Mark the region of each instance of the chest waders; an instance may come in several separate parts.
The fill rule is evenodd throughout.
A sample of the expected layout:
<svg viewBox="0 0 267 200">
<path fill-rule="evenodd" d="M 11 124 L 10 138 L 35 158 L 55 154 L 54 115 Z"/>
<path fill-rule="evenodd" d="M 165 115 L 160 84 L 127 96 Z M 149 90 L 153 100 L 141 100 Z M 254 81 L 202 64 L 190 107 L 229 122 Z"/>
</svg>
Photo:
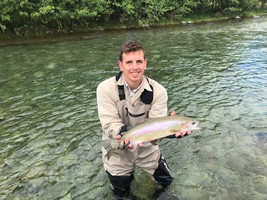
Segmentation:
<svg viewBox="0 0 267 200">
<path fill-rule="evenodd" d="M 136 107 L 127 101 L 126 102 L 126 97 L 124 89 L 124 85 L 118 85 L 118 93 L 120 101 L 118 106 L 121 117 L 125 125 L 121 127 L 119 134 L 121 135 L 129 129 L 129 127 L 134 126 L 143 121 L 149 117 L 149 111 L 151 108 L 151 104 L 153 100 L 153 88 L 151 84 L 150 85 L 151 91 L 144 89 L 140 96 L 140 103 Z M 108 176 L 112 187 L 113 193 L 116 199 L 124 199 L 123 197 L 129 195 L 130 189 L 130 184 L 134 178 L 133 174 L 130 176 L 113 176 L 107 171 Z M 160 183 L 164 187 L 172 183 L 173 179 L 170 171 L 166 161 L 161 154 L 158 163 L 158 167 L 154 172 L 153 176 L 156 182 Z M 117 82 L 121 76 L 121 72 L 115 76 Z"/>
</svg>

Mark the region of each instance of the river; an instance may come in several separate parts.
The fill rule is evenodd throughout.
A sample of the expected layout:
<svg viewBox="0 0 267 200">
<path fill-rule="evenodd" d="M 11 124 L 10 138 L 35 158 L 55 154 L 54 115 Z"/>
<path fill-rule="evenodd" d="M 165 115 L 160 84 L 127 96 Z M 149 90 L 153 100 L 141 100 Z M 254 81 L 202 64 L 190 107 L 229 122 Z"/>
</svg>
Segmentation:
<svg viewBox="0 0 267 200">
<path fill-rule="evenodd" d="M 138 39 L 145 46 L 148 62 L 147 75 L 159 81 L 168 90 L 169 100 L 169 111 L 175 110 L 178 114 L 199 119 L 201 129 L 182 139 L 165 139 L 161 141 L 160 148 L 166 159 L 175 179 L 168 191 L 182 200 L 202 199 L 209 200 L 244 200 L 248 199 L 265 200 L 267 195 L 267 55 L 267 17 L 260 17 L 251 19 L 240 19 L 147 29 L 100 32 L 92 35 L 82 35 L 79 39 L 55 41 L 22 45 L 0 46 L 0 199 L 65 199 L 110 199 L 110 190 L 107 176 L 102 165 L 100 145 L 101 133 L 96 104 L 96 87 L 101 81 L 115 75 L 118 71 L 117 61 L 120 44 L 129 39 Z M 154 186 L 150 180 L 138 167 L 135 172 L 135 179 L 132 185 L 132 190 L 139 199 L 153 199 Z"/>
</svg>

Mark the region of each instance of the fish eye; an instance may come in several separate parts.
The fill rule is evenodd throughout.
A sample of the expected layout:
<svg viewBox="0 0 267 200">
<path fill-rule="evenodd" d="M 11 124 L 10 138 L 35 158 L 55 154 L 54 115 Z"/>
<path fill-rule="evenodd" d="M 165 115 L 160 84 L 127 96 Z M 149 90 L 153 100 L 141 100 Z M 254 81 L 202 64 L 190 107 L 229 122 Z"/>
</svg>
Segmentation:
<svg viewBox="0 0 267 200">
<path fill-rule="evenodd" d="M 192 125 L 195 125 L 196 123 L 197 122 L 192 122 Z"/>
</svg>

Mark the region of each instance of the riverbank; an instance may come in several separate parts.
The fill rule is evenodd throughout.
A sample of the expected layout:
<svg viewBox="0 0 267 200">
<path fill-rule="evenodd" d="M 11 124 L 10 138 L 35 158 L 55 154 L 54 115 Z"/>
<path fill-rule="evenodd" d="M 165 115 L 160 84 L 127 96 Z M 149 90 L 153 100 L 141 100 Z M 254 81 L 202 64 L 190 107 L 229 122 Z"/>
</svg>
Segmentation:
<svg viewBox="0 0 267 200">
<path fill-rule="evenodd" d="M 0 46 L 21 45 L 34 44 L 50 42 L 55 42 L 69 40 L 73 40 L 85 38 L 88 39 L 98 37 L 101 33 L 109 31 L 118 31 L 130 29 L 144 29 L 160 27 L 165 26 L 177 26 L 189 24 L 212 22 L 224 20 L 234 19 L 241 20 L 239 19 L 267 16 L 267 11 L 265 10 L 263 11 L 257 11 L 240 13 L 235 15 L 224 15 L 220 13 L 213 14 L 207 15 L 192 15 L 188 17 L 175 20 L 161 20 L 158 22 L 149 25 L 145 25 L 141 26 L 136 23 L 122 23 L 114 22 L 93 24 L 92 26 L 84 28 L 78 28 L 73 31 L 69 31 L 63 29 L 59 31 L 50 30 L 40 31 L 33 31 L 29 33 L 22 35 L 18 35 L 14 33 L 0 33 Z"/>
</svg>

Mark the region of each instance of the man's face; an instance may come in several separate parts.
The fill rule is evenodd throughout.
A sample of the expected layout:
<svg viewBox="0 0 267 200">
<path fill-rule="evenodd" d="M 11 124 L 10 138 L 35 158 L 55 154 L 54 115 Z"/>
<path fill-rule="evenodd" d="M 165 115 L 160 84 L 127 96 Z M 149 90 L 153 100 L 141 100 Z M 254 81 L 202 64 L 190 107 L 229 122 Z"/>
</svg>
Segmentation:
<svg viewBox="0 0 267 200">
<path fill-rule="evenodd" d="M 147 62 L 147 61 L 144 57 L 144 52 L 141 50 L 139 50 L 139 51 L 127 53 L 128 54 L 123 53 L 122 56 L 122 61 L 119 61 L 119 65 L 120 69 L 123 73 L 124 74 L 124 78 L 127 83 L 130 87 L 132 89 L 133 89 L 137 88 L 140 84 L 142 80 L 143 75 L 146 68 Z"/>
</svg>

